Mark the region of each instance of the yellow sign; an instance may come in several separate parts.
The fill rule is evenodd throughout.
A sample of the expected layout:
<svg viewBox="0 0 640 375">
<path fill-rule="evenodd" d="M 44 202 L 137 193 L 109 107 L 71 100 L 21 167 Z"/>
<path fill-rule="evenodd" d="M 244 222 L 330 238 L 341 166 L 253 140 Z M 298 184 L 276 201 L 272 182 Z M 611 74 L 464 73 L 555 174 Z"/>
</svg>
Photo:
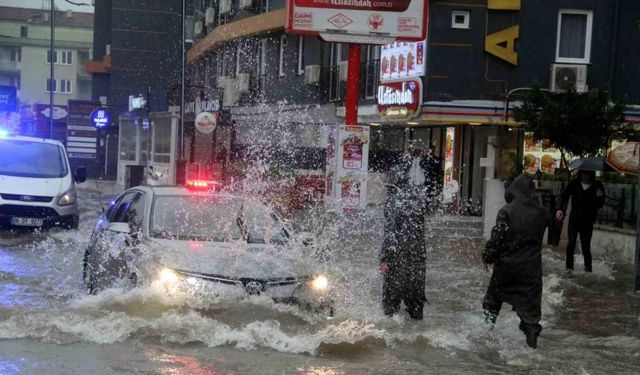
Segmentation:
<svg viewBox="0 0 640 375">
<path fill-rule="evenodd" d="M 514 65 L 518 65 L 518 54 L 515 50 L 515 41 L 519 36 L 519 24 L 512 27 L 487 36 L 485 39 L 485 51 L 486 51 Z"/>
<path fill-rule="evenodd" d="M 521 10 L 521 0 L 488 0 L 487 8 L 491 10 Z"/>
</svg>

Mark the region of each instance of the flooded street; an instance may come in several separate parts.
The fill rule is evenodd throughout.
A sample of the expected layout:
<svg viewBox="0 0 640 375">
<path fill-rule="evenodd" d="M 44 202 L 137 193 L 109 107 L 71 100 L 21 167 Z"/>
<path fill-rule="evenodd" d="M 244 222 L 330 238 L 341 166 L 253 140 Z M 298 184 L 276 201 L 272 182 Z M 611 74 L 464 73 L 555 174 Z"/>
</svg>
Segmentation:
<svg viewBox="0 0 640 375">
<path fill-rule="evenodd" d="M 338 231 L 328 242 L 339 244 L 326 265 L 337 284 L 336 315 L 331 321 L 294 306 L 276 304 L 263 297 L 196 300 L 189 296 L 165 295 L 147 287 L 133 290 L 110 289 L 92 297 L 85 294 L 81 285 L 82 257 L 100 209 L 95 191 L 85 189 L 80 195 L 82 213 L 79 232 L 52 231 L 47 233 L 5 232 L 0 236 L 0 374 L 305 374 L 322 375 L 345 374 L 469 374 L 486 373 L 587 374 L 640 374 L 640 297 L 630 292 L 632 269 L 611 259 L 596 259 L 592 276 L 579 272 L 571 279 L 560 278 L 565 265 L 561 254 L 544 248 L 543 330 L 537 351 L 527 348 L 515 314 L 506 305 L 493 332 L 484 327 L 480 302 L 489 279 L 479 263 L 480 242 L 468 240 L 436 239 L 429 241 L 426 290 L 430 304 L 425 307 L 425 320 L 416 323 L 403 314 L 392 319 L 383 316 L 380 304 L 381 278 L 377 270 L 377 255 L 382 237 L 374 214 L 359 228 Z"/>
</svg>

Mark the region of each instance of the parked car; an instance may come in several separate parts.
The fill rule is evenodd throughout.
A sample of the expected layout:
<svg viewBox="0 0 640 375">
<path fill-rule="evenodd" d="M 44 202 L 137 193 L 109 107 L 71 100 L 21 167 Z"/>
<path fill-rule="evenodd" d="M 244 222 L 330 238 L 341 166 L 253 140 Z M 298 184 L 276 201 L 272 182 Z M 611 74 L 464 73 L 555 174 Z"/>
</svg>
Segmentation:
<svg viewBox="0 0 640 375">
<path fill-rule="evenodd" d="M 191 189 L 179 187 L 140 186 L 127 190 L 118 197 L 97 223 L 84 257 L 83 278 L 88 291 L 93 294 L 107 287 L 149 285 L 167 293 L 184 292 L 207 292 L 219 295 L 267 295 L 279 302 L 295 302 L 332 314 L 331 290 L 327 276 L 319 270 L 321 265 L 305 254 L 304 246 L 308 246 L 309 239 L 296 234 L 277 212 L 258 199 L 237 194 L 208 191 L 208 182 L 190 182 Z"/>
<path fill-rule="evenodd" d="M 79 222 L 79 215 L 75 182 L 83 182 L 86 178 L 86 170 L 81 167 L 72 175 L 65 148 L 63 144 L 57 141 L 44 139 L 9 135 L 4 131 L 0 131 L 0 227 L 22 227 L 47 228 L 58 226 L 69 229 L 77 229 Z"/>
</svg>

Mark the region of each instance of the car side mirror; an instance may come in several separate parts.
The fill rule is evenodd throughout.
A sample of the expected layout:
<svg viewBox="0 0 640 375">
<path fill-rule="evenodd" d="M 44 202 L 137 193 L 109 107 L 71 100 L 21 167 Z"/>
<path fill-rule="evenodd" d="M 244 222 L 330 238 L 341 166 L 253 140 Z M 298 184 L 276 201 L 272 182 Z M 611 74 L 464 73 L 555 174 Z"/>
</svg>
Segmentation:
<svg viewBox="0 0 640 375">
<path fill-rule="evenodd" d="M 110 223 L 107 227 L 107 230 L 113 232 L 118 233 L 131 234 L 132 230 L 130 224 L 125 222 L 112 222 L 114 223 Z"/>
<path fill-rule="evenodd" d="M 80 167 L 77 167 L 74 177 L 75 182 L 80 183 L 85 182 L 86 180 L 86 168 L 82 166 L 78 166 Z"/>
</svg>

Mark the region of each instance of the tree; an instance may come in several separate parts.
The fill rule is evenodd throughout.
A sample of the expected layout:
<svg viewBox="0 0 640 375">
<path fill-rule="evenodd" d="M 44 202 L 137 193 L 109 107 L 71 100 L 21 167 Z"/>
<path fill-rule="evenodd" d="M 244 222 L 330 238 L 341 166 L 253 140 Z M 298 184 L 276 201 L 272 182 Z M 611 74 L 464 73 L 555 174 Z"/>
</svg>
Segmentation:
<svg viewBox="0 0 640 375">
<path fill-rule="evenodd" d="M 564 164 L 566 165 L 566 154 L 582 157 L 589 157 L 602 156 L 606 151 L 612 139 L 627 138 L 632 134 L 632 127 L 624 122 L 624 105 L 619 102 L 611 102 L 607 92 L 598 89 L 583 93 L 578 93 L 574 91 L 560 92 L 543 91 L 535 85 L 527 94 L 521 106 L 514 109 L 515 120 L 524 123 L 524 130 L 533 132 L 534 140 L 539 141 L 548 140 L 560 150 Z"/>
</svg>

